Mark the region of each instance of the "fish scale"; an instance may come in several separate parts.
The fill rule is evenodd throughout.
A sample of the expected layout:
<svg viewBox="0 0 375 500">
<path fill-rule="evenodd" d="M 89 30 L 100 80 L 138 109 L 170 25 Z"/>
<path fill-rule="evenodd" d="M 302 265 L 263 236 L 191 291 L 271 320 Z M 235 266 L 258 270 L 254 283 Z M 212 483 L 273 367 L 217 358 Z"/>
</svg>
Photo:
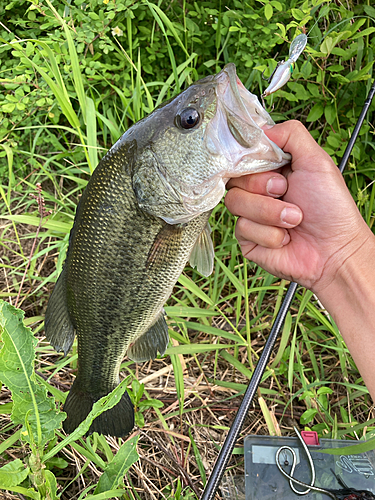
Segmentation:
<svg viewBox="0 0 375 500">
<path fill-rule="evenodd" d="M 273 121 L 237 78 L 234 65 L 229 64 L 219 74 L 195 83 L 174 99 L 166 103 L 128 130 L 102 159 L 93 174 L 80 200 L 70 238 L 66 261 L 49 301 L 45 321 L 46 337 L 58 351 L 68 352 L 77 334 L 78 342 L 78 373 L 64 405 L 67 417 L 62 426 L 70 433 L 85 419 L 96 401 L 114 389 L 119 382 L 119 371 L 124 355 L 137 362 L 147 361 L 165 352 L 169 339 L 163 307 L 187 261 L 206 277 L 213 269 L 214 254 L 208 223 L 209 215 L 224 193 L 226 180 L 232 176 L 278 168 L 288 162 L 290 158 L 266 137 L 260 126 Z M 129 433 L 134 425 L 134 409 L 126 391 L 118 404 L 94 419 L 89 431 L 121 437 Z"/>
</svg>

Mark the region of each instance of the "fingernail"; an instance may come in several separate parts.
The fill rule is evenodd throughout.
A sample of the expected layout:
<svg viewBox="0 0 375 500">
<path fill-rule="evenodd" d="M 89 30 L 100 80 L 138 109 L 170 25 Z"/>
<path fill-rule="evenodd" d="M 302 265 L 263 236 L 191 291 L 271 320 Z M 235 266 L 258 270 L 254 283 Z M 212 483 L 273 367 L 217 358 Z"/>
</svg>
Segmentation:
<svg viewBox="0 0 375 500">
<path fill-rule="evenodd" d="M 298 225 L 301 222 L 302 218 L 302 214 L 300 210 L 296 208 L 291 207 L 287 207 L 282 210 L 281 215 L 281 221 L 289 225 L 294 226 Z"/>
<path fill-rule="evenodd" d="M 261 127 L 263 130 L 267 130 L 271 128 L 273 128 L 274 125 L 272 124 L 267 124 L 267 123 Z"/>
<path fill-rule="evenodd" d="M 280 177 L 273 177 L 268 180 L 266 187 L 268 194 L 273 195 L 280 196 L 284 194 L 286 190 L 286 180 Z"/>
<path fill-rule="evenodd" d="M 290 236 L 288 232 L 286 230 L 284 238 L 281 244 L 283 245 L 281 246 L 283 246 L 287 245 L 290 241 Z"/>
</svg>

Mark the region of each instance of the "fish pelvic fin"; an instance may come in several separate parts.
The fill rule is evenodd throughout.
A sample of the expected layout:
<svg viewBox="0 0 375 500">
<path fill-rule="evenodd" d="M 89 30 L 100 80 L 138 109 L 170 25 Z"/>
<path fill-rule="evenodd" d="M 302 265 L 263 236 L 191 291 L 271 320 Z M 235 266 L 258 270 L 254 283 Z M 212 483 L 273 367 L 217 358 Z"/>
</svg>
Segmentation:
<svg viewBox="0 0 375 500">
<path fill-rule="evenodd" d="M 130 433 L 134 426 L 134 407 L 126 390 L 120 400 L 115 406 L 100 414 L 92 423 L 87 434 L 88 436 L 94 432 L 115 437 L 125 437 Z M 63 409 L 67 414 L 67 418 L 63 423 L 63 427 L 66 433 L 70 433 L 74 431 L 87 416 L 92 409 L 93 404 L 106 394 L 101 394 L 100 396 L 89 393 L 81 389 L 78 377 L 73 384 L 64 405 Z"/>
<path fill-rule="evenodd" d="M 158 352 L 163 355 L 168 345 L 169 340 L 168 327 L 164 315 L 164 311 L 163 309 L 153 325 L 128 348 L 127 355 L 129 358 L 138 363 L 147 361 L 156 358 Z"/>
<path fill-rule="evenodd" d="M 207 277 L 211 275 L 213 271 L 214 261 L 214 250 L 212 241 L 210 233 L 211 233 L 211 228 L 208 222 L 204 229 L 198 238 L 192 250 L 189 260 L 191 267 L 196 267 L 197 271 L 202 275 Z"/>
<path fill-rule="evenodd" d="M 45 333 L 47 339 L 57 352 L 63 351 L 65 356 L 68 353 L 73 343 L 75 335 L 75 330 L 69 315 L 67 303 L 66 269 L 63 269 L 56 283 L 53 291 L 50 297 L 47 308 L 45 318 Z"/>
</svg>

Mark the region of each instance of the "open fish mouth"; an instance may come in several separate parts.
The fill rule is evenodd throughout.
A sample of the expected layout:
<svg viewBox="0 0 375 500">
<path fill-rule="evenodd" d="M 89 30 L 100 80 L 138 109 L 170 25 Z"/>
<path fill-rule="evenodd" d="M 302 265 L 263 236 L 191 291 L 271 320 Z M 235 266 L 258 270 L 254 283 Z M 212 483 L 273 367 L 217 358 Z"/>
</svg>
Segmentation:
<svg viewBox="0 0 375 500">
<path fill-rule="evenodd" d="M 216 76 L 217 84 L 217 110 L 215 116 L 208 126 L 206 132 L 206 144 L 211 154 L 224 155 L 228 162 L 228 171 L 224 173 L 224 177 L 237 177 L 247 173 L 258 172 L 280 167 L 280 163 L 285 163 L 290 160 L 290 155 L 285 153 L 271 141 L 267 137 L 261 127 L 267 124 L 274 125 L 273 120 L 259 102 L 256 96 L 250 93 L 244 86 L 236 74 L 235 65 L 230 63 Z"/>
<path fill-rule="evenodd" d="M 225 186 L 230 177 L 238 177 L 248 174 L 272 170 L 281 167 L 290 161 L 291 156 L 283 151 L 267 137 L 261 127 L 267 124 L 274 125 L 273 120 L 259 102 L 257 97 L 248 91 L 237 76 L 234 63 L 230 63 L 215 77 L 216 87 L 217 105 L 215 115 L 206 128 L 204 140 L 207 151 L 218 158 L 217 169 L 212 170 L 212 175 L 203 182 L 193 187 L 189 185 L 180 185 L 180 191 L 185 209 L 190 214 L 198 214 L 215 207 L 223 196 L 225 192 Z"/>
</svg>

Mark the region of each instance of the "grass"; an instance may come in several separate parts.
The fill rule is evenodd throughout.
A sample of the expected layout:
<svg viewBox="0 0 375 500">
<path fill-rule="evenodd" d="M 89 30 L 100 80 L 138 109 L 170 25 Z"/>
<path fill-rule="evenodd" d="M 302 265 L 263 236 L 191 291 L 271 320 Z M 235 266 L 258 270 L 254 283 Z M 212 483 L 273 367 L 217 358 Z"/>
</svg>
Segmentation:
<svg viewBox="0 0 375 500">
<path fill-rule="evenodd" d="M 19 459 L 29 471 L 20 483 L 7 487 L 6 498 L 42 498 L 81 499 L 122 498 L 126 500 L 197 498 L 202 490 L 237 410 L 278 310 L 287 285 L 243 258 L 234 236 L 235 221 L 221 203 L 214 211 L 211 221 L 215 251 L 215 266 L 213 275 L 206 279 L 187 266 L 166 306 L 171 342 L 164 357 L 139 366 L 125 359 L 121 367 L 121 377 L 127 381 L 136 409 L 137 427 L 130 438 L 138 439 L 137 451 L 140 457 L 127 471 L 117 470 L 118 480 L 99 484 L 100 477 L 109 477 L 116 453 L 127 453 L 122 440 L 95 435 L 68 440 L 61 429 L 54 430 L 55 436 L 38 448 L 26 440 L 20 425 L 11 420 L 12 395 L 6 384 L 2 388 L 0 459 L 3 465 Z M 146 81 L 131 16 L 126 19 L 127 47 L 116 43 L 116 51 L 129 67 L 129 92 L 114 81 L 109 82 L 108 93 L 103 95 L 83 74 L 72 30 L 48 1 L 50 12 L 60 22 L 73 77 L 66 77 L 60 55 L 45 40 L 12 42 L 11 48 L 32 65 L 41 87 L 45 86 L 54 101 L 51 113 L 59 109 L 64 117 L 63 123 L 39 122 L 33 125 L 15 124 L 11 133 L 29 134 L 30 142 L 28 148 L 2 140 L 7 170 L 0 188 L 1 205 L 0 228 L 0 298 L 25 311 L 25 325 L 31 327 L 38 342 L 35 348 L 35 383 L 46 389 L 60 406 L 74 378 L 77 366 L 76 342 L 67 358 L 58 355 L 43 337 L 43 318 L 48 298 L 62 266 L 77 201 L 100 157 L 128 126 L 197 77 L 197 55 L 185 32 L 183 37 L 166 12 L 147 1 L 153 33 L 162 32 L 171 68 L 165 81 Z M 243 474 L 243 438 L 248 434 L 288 435 L 294 426 L 316 429 L 320 436 L 355 440 L 372 437 L 375 427 L 373 404 L 335 324 L 310 291 L 299 289 L 269 363 L 229 465 L 231 473 Z M 306 112 L 307 100 L 299 87 L 293 86 L 275 104 L 276 118 L 296 116 L 311 124 L 312 132 L 338 160 L 356 116 L 349 114 L 362 80 L 354 81 L 346 89 L 352 100 L 347 101 L 341 92 L 344 82 L 334 83 L 334 74 L 328 70 L 328 54 L 319 53 L 318 42 L 295 73 L 295 78 L 305 79 L 312 85 L 313 77 L 306 69 L 307 63 L 321 70 L 325 78 L 323 86 L 333 103 L 335 118 L 316 108 L 314 121 L 308 118 L 321 97 Z M 372 147 L 372 129 L 368 125 L 358 146 L 358 155 L 353 157 L 347 179 L 361 211 L 371 226 L 373 222 L 374 187 L 370 181 L 373 171 L 363 151 Z M 216 33 L 212 67 L 219 67 L 232 39 L 234 29 L 221 37 Z M 333 37 L 339 21 L 329 23 L 324 15 L 317 27 Z M 356 79 L 363 65 L 352 57 L 346 64 Z M 260 81 L 260 70 L 252 68 L 248 85 Z M 28 175 L 14 165 L 20 158 L 28 165 Z M 364 37 L 362 58 L 371 41 L 368 32 Z M 224 12 L 219 14 L 218 24 L 227 22 Z M 176 46 L 184 53 L 183 63 L 178 59 Z M 28 54 L 27 44 L 33 44 L 33 53 Z"/>
</svg>

